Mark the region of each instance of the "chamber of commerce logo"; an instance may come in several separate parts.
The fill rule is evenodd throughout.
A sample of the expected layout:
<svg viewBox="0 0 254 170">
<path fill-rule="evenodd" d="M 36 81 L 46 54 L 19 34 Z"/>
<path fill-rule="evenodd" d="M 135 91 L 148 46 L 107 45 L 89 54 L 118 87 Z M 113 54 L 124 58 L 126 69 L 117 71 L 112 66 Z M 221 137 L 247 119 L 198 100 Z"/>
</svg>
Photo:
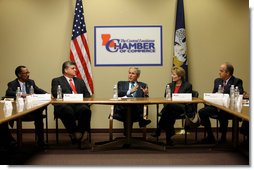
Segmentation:
<svg viewBox="0 0 254 170">
<path fill-rule="evenodd" d="M 102 41 L 102 46 L 105 46 L 105 49 L 109 52 L 113 53 L 117 52 L 124 53 L 155 53 L 156 50 L 155 45 L 155 40 L 151 39 L 118 39 L 116 38 L 112 39 L 110 34 L 103 34 L 101 35 Z"/>
</svg>

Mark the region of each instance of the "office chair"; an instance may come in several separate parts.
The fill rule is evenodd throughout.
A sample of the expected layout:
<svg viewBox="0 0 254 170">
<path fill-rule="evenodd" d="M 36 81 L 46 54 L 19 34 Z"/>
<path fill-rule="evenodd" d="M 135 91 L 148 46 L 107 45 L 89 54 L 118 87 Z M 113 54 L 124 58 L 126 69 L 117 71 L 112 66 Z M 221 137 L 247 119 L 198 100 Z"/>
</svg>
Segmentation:
<svg viewBox="0 0 254 170">
<path fill-rule="evenodd" d="M 108 117 L 109 121 L 109 140 L 112 141 L 113 139 L 113 121 L 114 109 L 114 105 L 111 106 L 111 111 Z M 144 109 L 143 116 L 144 119 L 148 119 L 148 105 L 144 105 Z M 146 139 L 146 127 L 147 126 L 143 127 L 143 138 Z"/>
<path fill-rule="evenodd" d="M 56 126 L 55 130 L 56 136 L 56 143 L 59 144 L 59 124 L 58 119 L 61 119 L 57 116 L 56 115 L 58 114 L 55 114 L 55 108 L 54 111 L 54 117 Z M 91 144 L 91 130 L 88 134 L 88 140 Z"/>
<path fill-rule="evenodd" d="M 48 143 L 48 111 L 47 106 L 46 106 L 43 111 L 43 115 L 42 113 L 43 119 L 45 119 L 45 125 L 46 139 L 46 143 Z M 27 122 L 34 121 L 34 119 L 29 117 L 30 118 L 25 118 L 27 117 L 19 119 L 21 120 L 21 124 L 23 122 Z M 17 124 L 19 120 L 18 119 L 14 121 L 16 121 Z M 22 128 L 22 125 L 21 126 Z M 18 126 L 17 127 L 18 129 Z M 18 133 L 17 134 L 18 136 Z M 18 137 L 17 138 L 18 140 Z"/>
</svg>

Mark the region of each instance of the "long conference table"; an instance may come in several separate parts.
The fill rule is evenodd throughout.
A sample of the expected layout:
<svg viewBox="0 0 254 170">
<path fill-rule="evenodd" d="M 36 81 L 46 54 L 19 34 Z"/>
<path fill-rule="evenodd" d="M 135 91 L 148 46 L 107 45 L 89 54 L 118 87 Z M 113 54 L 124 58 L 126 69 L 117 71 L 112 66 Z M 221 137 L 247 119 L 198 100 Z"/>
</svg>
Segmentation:
<svg viewBox="0 0 254 170">
<path fill-rule="evenodd" d="M 249 107 L 243 107 L 242 112 L 238 112 L 219 105 L 214 104 L 199 98 L 194 98 L 190 101 L 177 101 L 167 100 L 163 98 L 123 98 L 115 99 L 99 98 L 95 98 L 84 98 L 83 100 L 75 101 L 68 101 L 52 99 L 53 100 L 45 102 L 36 105 L 28 109 L 24 108 L 24 110 L 18 112 L 15 105 L 15 102 L 13 102 L 13 109 L 11 114 L 6 115 L 3 110 L 3 103 L 0 103 L 0 124 L 6 122 L 13 120 L 18 119 L 27 114 L 37 109 L 41 108 L 50 104 L 72 104 L 76 103 L 91 104 L 96 105 L 94 104 L 105 105 L 135 105 L 139 104 L 144 105 L 157 105 L 157 115 L 158 113 L 158 109 L 160 104 L 175 103 L 202 103 L 211 105 L 227 112 L 230 114 L 234 115 L 235 118 L 233 122 L 233 129 L 234 133 L 233 138 L 233 143 L 234 147 L 237 147 L 238 138 L 238 134 L 237 134 L 239 126 L 239 118 L 243 120 L 249 121 Z M 133 111 L 129 108 L 127 117 L 128 125 L 126 138 L 118 141 L 110 141 L 105 143 L 101 145 L 95 146 L 94 148 L 106 147 L 111 146 L 117 143 L 120 144 L 133 144 L 137 142 L 141 142 L 147 145 L 157 148 L 161 148 L 161 146 L 157 146 L 150 142 L 142 140 L 143 141 L 137 140 L 131 137 L 131 121 L 130 114 Z M 19 124 L 18 129 L 20 132 L 20 139 L 21 137 L 21 131 L 22 127 Z"/>
<path fill-rule="evenodd" d="M 50 101 L 42 101 L 35 103 L 31 106 L 28 108 L 24 106 L 22 109 L 23 110 L 18 110 L 15 102 L 14 101 L 10 102 L 12 103 L 12 109 L 4 110 L 4 101 L 1 101 L 0 106 L 0 124 L 15 120 L 17 120 L 17 137 L 18 145 L 20 146 L 22 142 L 22 126 L 21 119 L 23 116 L 28 114 L 36 110 L 46 106 L 50 104 Z"/>
<path fill-rule="evenodd" d="M 242 120 L 248 121 L 248 123 L 250 119 L 249 112 L 249 106 L 243 106 L 241 110 L 241 112 L 236 111 L 235 109 L 231 109 L 214 103 L 208 101 L 204 101 L 206 105 L 207 104 L 213 106 L 228 113 L 229 114 L 233 115 L 232 134 L 232 138 L 233 148 L 237 148 L 238 147 L 239 139 L 239 122 Z"/>
</svg>

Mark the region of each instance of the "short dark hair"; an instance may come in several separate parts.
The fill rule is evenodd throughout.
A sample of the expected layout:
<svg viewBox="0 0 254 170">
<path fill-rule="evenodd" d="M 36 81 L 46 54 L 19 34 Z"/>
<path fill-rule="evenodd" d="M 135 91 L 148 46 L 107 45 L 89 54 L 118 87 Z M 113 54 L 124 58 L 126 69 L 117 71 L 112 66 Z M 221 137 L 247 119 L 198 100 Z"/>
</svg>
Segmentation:
<svg viewBox="0 0 254 170">
<path fill-rule="evenodd" d="M 234 69 L 233 65 L 227 62 L 225 63 L 226 67 L 226 71 L 229 72 L 230 75 L 233 75 L 234 71 Z"/>
<path fill-rule="evenodd" d="M 71 61 L 65 61 L 62 66 L 62 74 L 64 74 L 64 71 L 67 67 L 68 69 L 71 65 L 75 65 L 76 66 L 75 62 Z"/>
<path fill-rule="evenodd" d="M 20 73 L 21 73 L 22 69 L 22 68 L 26 68 L 26 66 L 21 65 L 19 66 L 15 69 L 15 74 L 18 78 Z"/>
</svg>

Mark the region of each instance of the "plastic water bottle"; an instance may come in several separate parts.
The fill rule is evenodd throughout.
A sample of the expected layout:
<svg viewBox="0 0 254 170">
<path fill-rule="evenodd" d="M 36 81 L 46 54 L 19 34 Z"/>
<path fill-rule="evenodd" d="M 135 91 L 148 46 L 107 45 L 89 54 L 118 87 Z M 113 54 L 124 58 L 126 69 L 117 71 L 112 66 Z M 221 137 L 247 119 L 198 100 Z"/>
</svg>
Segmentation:
<svg viewBox="0 0 254 170">
<path fill-rule="evenodd" d="M 17 87 L 16 94 L 16 99 L 17 99 L 21 97 L 21 91 L 20 87 Z"/>
<path fill-rule="evenodd" d="M 235 87 L 234 96 L 237 100 L 240 94 L 238 86 Z"/>
<path fill-rule="evenodd" d="M 235 100 L 235 92 L 234 85 L 231 85 L 230 90 L 230 108 L 233 109 L 234 108 Z"/>
<path fill-rule="evenodd" d="M 57 100 L 61 100 L 62 98 L 62 89 L 60 85 L 58 85 L 57 90 Z"/>
<path fill-rule="evenodd" d="M 171 90 L 169 85 L 167 85 L 166 88 L 166 100 L 171 100 Z"/>
<path fill-rule="evenodd" d="M 117 85 L 114 85 L 113 90 L 113 99 L 117 99 L 118 97 Z"/>
<path fill-rule="evenodd" d="M 220 84 L 218 87 L 218 93 L 222 93 L 222 86 Z"/>
<path fill-rule="evenodd" d="M 31 85 L 29 90 L 29 94 L 32 94 L 30 95 L 34 94 L 34 89 L 32 85 Z"/>
</svg>

